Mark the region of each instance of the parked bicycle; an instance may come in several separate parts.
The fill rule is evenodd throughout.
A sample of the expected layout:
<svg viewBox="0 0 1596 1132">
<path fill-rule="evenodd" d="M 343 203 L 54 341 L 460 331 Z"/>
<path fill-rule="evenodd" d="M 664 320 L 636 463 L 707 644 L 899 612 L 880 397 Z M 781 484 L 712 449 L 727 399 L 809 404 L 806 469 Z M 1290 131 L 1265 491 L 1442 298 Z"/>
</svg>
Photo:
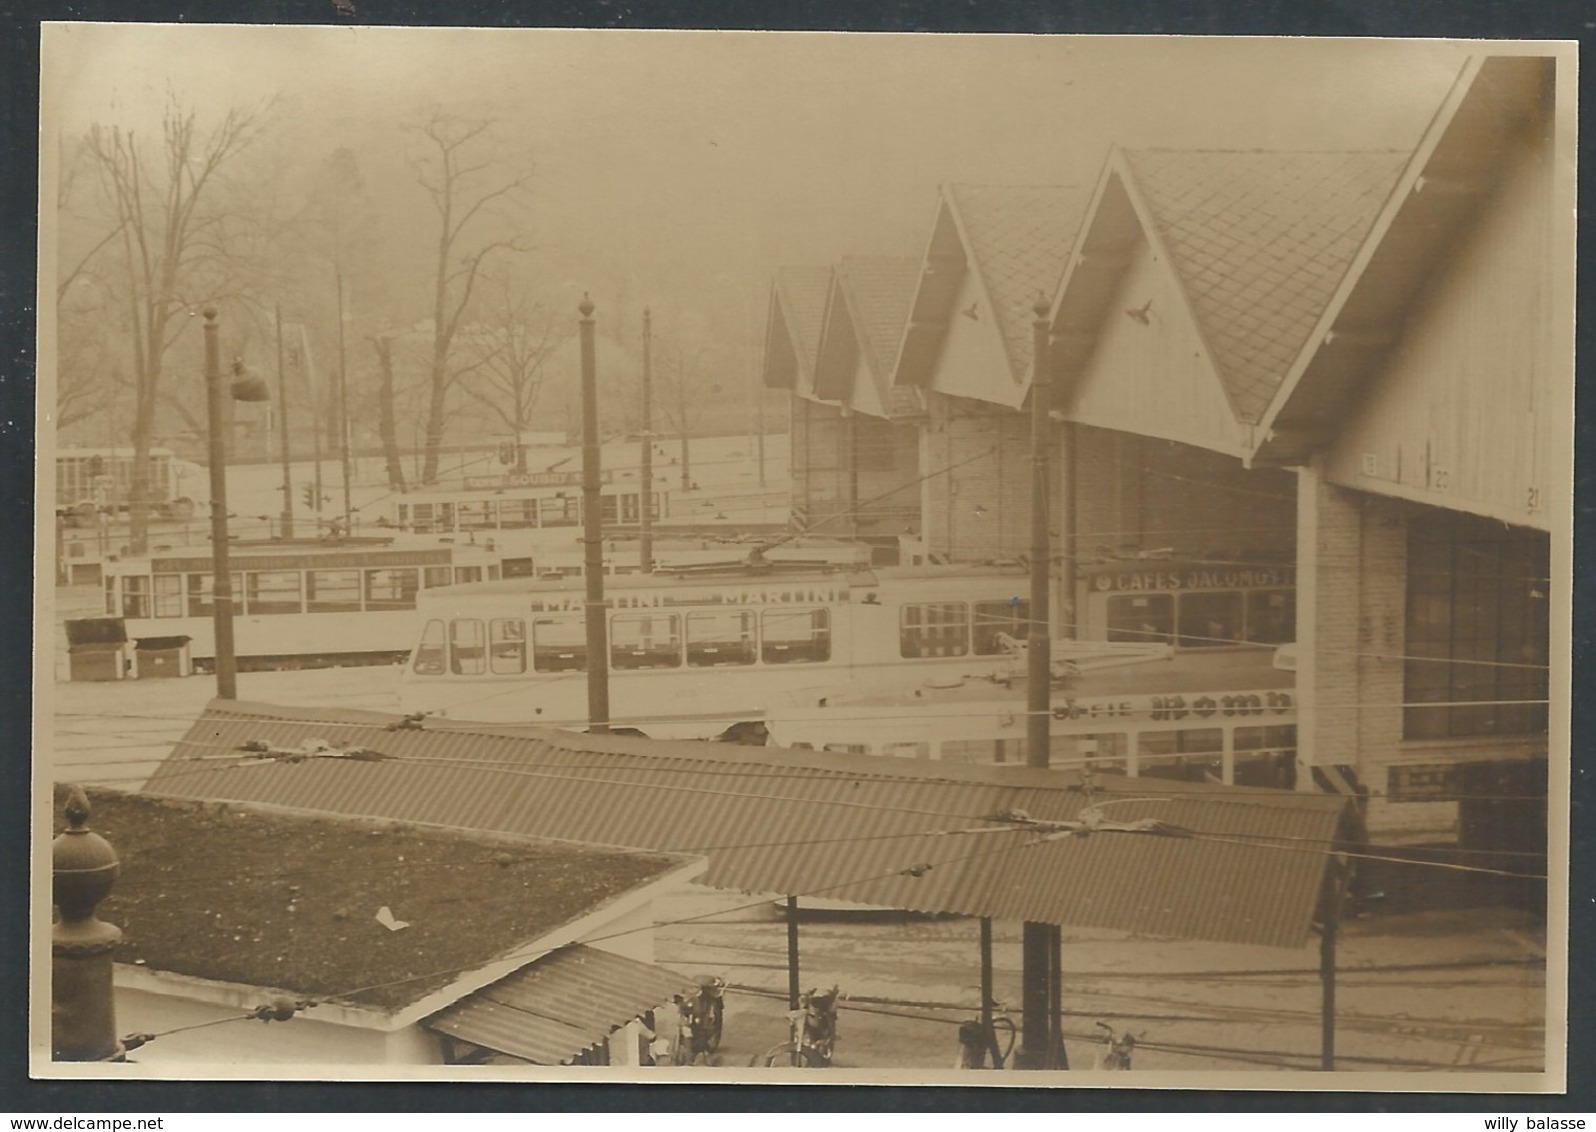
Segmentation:
<svg viewBox="0 0 1596 1132">
<path fill-rule="evenodd" d="M 780 1066 L 822 1068 L 831 1066 L 837 1035 L 837 1004 L 840 997 L 839 988 L 835 985 L 823 995 L 812 989 L 800 995 L 798 1008 L 788 1012 L 790 1032 L 789 1040 L 773 1047 L 755 1058 L 752 1064 L 765 1067 Z"/>
<path fill-rule="evenodd" d="M 1016 1042 L 1017 1030 L 1003 1003 L 993 1001 L 990 1011 L 960 1024 L 958 1034 L 960 1049 L 955 1068 L 964 1069 L 1004 1068 Z"/>
<path fill-rule="evenodd" d="M 1137 1035 L 1128 1033 L 1120 1034 L 1109 1024 L 1099 1020 L 1095 1025 L 1106 1032 L 1104 1042 L 1097 1055 L 1094 1067 L 1099 1070 L 1130 1070 L 1132 1066 L 1132 1057 L 1137 1041 Z"/>
</svg>

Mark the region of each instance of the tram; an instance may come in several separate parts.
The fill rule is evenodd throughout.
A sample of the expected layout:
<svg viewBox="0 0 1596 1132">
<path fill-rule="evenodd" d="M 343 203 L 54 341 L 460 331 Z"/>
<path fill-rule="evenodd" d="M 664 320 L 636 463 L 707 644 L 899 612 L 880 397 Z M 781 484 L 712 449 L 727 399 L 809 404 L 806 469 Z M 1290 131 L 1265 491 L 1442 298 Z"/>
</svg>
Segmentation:
<svg viewBox="0 0 1596 1132">
<path fill-rule="evenodd" d="M 904 673 L 958 675 L 1011 671 L 1028 625 L 1027 574 L 1017 563 L 850 570 L 799 563 L 787 572 L 767 562 L 725 571 L 681 571 L 613 578 L 606 586 L 610 722 L 662 738 L 709 738 L 745 734 L 761 725 L 769 702 L 790 689 L 891 681 Z M 581 580 L 565 579 L 505 580 L 421 594 L 418 636 L 401 680 L 403 710 L 477 721 L 530 723 L 578 728 L 587 726 L 585 591 Z M 1144 652 L 1147 646 L 1099 644 L 1094 650 Z"/>
</svg>

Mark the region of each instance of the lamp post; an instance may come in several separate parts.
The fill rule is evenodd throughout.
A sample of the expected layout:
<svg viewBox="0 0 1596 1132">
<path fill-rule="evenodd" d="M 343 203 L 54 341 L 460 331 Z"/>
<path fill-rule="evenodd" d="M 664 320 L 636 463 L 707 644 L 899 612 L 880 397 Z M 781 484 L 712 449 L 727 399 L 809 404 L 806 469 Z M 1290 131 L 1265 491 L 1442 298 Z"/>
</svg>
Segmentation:
<svg viewBox="0 0 1596 1132">
<path fill-rule="evenodd" d="M 590 731 L 609 732 L 608 669 L 603 580 L 603 540 L 600 484 L 601 478 L 596 374 L 594 305 L 585 293 L 578 307 L 583 420 L 582 425 L 583 528 L 585 591 L 585 617 Z"/>
<path fill-rule="evenodd" d="M 217 695 L 220 699 L 236 699 L 236 661 L 233 628 L 233 601 L 229 555 L 228 514 L 225 461 L 228 423 L 224 408 L 218 338 L 217 311 L 207 307 L 204 312 L 205 379 L 209 433 L 209 453 L 212 518 L 212 587 Z M 265 384 L 258 376 L 247 374 L 240 363 L 235 363 L 231 397 L 235 401 L 258 402 L 270 399 Z"/>
</svg>

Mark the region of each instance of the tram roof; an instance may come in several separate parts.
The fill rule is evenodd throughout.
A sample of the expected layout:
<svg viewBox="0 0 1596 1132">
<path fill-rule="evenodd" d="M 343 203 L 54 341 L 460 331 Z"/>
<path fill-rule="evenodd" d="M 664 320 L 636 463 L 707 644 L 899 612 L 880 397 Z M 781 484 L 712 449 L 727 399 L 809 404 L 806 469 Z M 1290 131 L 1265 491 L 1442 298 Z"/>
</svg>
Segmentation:
<svg viewBox="0 0 1596 1132">
<path fill-rule="evenodd" d="M 1300 948 L 1307 938 L 1347 799 L 1328 795 L 1098 775 L 1088 791 L 1075 773 L 1018 766 L 980 766 L 710 743 L 582 734 L 543 728 L 434 721 L 413 729 L 394 715 L 341 709 L 287 707 L 218 700 L 211 703 L 144 788 L 149 793 L 249 802 L 613 846 L 700 853 L 710 860 L 704 883 L 748 892 L 820 896 L 911 910 L 1100 928 L 1177 938 Z M 1185 835 L 1107 831 L 1043 841 L 1016 817 L 1048 822 L 1076 821 L 1090 805 L 1122 824 L 1153 817 Z M 229 753 L 252 741 L 289 749 L 317 740 L 377 751 L 386 758 L 267 761 Z"/>
</svg>

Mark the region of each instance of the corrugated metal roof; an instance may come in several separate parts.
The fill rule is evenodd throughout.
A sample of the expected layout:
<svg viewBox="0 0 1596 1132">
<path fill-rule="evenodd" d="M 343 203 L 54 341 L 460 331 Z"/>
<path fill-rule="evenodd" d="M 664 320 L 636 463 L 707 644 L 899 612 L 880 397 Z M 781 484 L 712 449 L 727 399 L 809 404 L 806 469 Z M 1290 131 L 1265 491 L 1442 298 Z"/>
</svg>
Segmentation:
<svg viewBox="0 0 1596 1132">
<path fill-rule="evenodd" d="M 853 387 L 859 358 L 863 357 L 883 410 L 891 416 L 894 405 L 908 404 L 902 399 L 892 399 L 892 370 L 914 297 L 920 266 L 917 260 L 905 257 L 843 257 L 836 270 L 818 350 L 814 379 L 817 396 L 848 402 L 859 408 L 860 400 Z"/>
<path fill-rule="evenodd" d="M 1191 303 L 1237 418 L 1244 423 L 1256 423 L 1297 358 L 1367 236 L 1410 155 L 1400 151 L 1311 152 L 1128 150 L 1123 154 Z"/>
<path fill-rule="evenodd" d="M 431 1029 L 539 1065 L 566 1064 L 628 1022 L 661 1005 L 690 985 L 691 980 L 675 972 L 584 945 L 570 945 L 546 956 L 433 1016 L 426 1023 Z"/>
<path fill-rule="evenodd" d="M 428 730 L 385 730 L 391 716 L 215 701 L 145 787 L 152 792 L 252 801 L 593 843 L 702 854 L 711 861 L 703 882 L 742 891 L 821 896 L 916 910 L 1117 929 L 1175 937 L 1299 947 L 1306 935 L 1343 800 L 1324 796 L 1103 776 L 1093 796 L 1119 821 L 1156 818 L 1197 833 L 1192 838 L 1109 832 L 1039 843 L 1034 833 L 987 817 L 1018 811 L 1050 821 L 1074 820 L 1088 800 L 1070 774 L 1021 767 L 979 766 L 462 724 L 428 724 Z M 385 761 L 308 760 L 291 765 L 229 759 L 226 752 L 251 739 L 291 746 L 335 729 L 341 743 L 365 745 L 392 757 Z"/>
<path fill-rule="evenodd" d="M 1054 299 L 1091 198 L 1088 190 L 1058 186 L 981 186 L 954 184 L 944 189 L 948 204 L 955 212 L 967 243 L 969 262 L 983 279 L 1015 382 L 1028 380 L 1033 364 L 1033 307 L 1040 292 L 1051 306 Z"/>
</svg>

